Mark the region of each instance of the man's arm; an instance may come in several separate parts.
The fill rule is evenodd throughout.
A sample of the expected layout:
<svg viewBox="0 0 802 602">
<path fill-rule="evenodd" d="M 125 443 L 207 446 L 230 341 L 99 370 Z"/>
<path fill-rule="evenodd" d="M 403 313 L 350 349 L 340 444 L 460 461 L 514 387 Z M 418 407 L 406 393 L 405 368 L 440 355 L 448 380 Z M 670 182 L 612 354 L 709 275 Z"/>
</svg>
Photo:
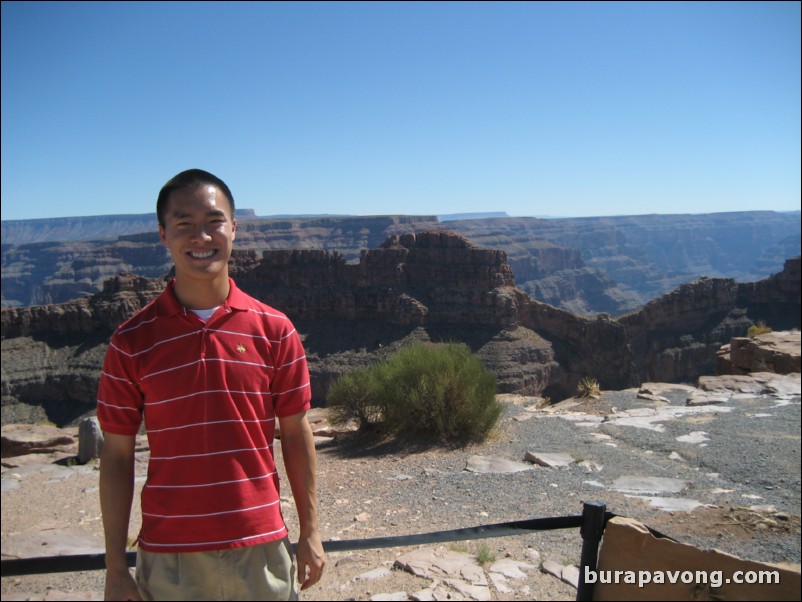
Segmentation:
<svg viewBox="0 0 802 602">
<path fill-rule="evenodd" d="M 107 573 L 106 577 L 105 600 L 141 600 L 135 581 L 128 569 L 126 553 L 130 516 L 134 490 L 134 461 L 135 437 L 104 433 L 104 442 L 101 454 L 99 490 L 105 538 L 105 558 Z"/>
<path fill-rule="evenodd" d="M 326 562 L 319 530 L 317 511 L 316 480 L 316 455 L 313 436 L 305 411 L 291 416 L 279 419 L 281 448 L 285 466 L 295 502 L 300 524 L 300 534 L 296 552 L 298 579 L 303 590 L 317 583 L 321 577 Z"/>
</svg>

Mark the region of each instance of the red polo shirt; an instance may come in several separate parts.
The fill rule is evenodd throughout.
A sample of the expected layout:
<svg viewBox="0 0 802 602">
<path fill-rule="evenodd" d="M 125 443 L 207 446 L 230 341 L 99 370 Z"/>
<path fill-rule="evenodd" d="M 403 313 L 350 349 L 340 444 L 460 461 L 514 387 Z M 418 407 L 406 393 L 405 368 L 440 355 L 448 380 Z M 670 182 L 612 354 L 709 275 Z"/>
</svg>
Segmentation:
<svg viewBox="0 0 802 602">
<path fill-rule="evenodd" d="M 311 393 L 305 353 L 294 327 L 285 315 L 241 292 L 231 279 L 230 296 L 206 323 L 176 300 L 173 281 L 163 293 L 115 331 L 106 355 L 98 393 L 98 417 L 104 432 L 135 436 L 144 417 L 151 452 L 147 481 L 141 499 L 143 522 L 139 538 L 141 549 L 156 552 L 183 552 L 236 548 L 278 540 L 287 534 L 280 508 L 279 481 L 273 454 L 275 419 L 309 410 Z"/>
</svg>

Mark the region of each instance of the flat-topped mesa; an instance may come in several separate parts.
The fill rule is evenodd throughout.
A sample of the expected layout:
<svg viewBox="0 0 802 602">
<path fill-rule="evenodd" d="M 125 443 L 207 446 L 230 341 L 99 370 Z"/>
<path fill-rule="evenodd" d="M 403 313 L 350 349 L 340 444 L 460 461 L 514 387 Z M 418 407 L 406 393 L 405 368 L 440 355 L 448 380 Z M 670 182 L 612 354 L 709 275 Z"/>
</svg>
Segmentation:
<svg viewBox="0 0 802 602">
<path fill-rule="evenodd" d="M 265 251 L 260 261 L 254 254 L 235 256 L 231 273 L 243 290 L 282 310 L 298 321 L 338 318 L 345 319 L 381 319 L 394 324 L 418 325 L 442 323 L 486 324 L 512 324 L 515 320 L 514 302 L 502 289 L 514 286 L 514 279 L 504 251 L 474 248 L 464 237 L 450 232 L 436 231 L 390 237 L 377 249 L 364 250 L 357 264 L 348 264 L 340 253 L 319 250 Z"/>
<path fill-rule="evenodd" d="M 400 246 L 408 250 L 405 263 L 409 286 L 465 288 L 492 289 L 503 286 L 514 286 L 514 277 L 505 252 L 498 250 L 474 247 L 464 236 L 448 231 L 429 231 L 417 233 L 411 233 L 392 237 L 382 245 L 382 249 Z"/>
</svg>

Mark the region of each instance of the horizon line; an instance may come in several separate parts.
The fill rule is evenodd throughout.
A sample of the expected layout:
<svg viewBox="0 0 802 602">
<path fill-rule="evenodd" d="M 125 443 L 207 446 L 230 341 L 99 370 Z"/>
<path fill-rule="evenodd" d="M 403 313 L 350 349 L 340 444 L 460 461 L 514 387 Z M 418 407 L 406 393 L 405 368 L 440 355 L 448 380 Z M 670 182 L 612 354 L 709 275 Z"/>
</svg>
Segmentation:
<svg viewBox="0 0 802 602">
<path fill-rule="evenodd" d="M 504 210 L 451 213 L 422 213 L 418 214 L 406 213 L 356 214 L 343 213 L 301 214 L 285 214 L 257 215 L 254 209 L 250 208 L 235 209 L 235 216 L 239 219 L 307 219 L 330 218 L 369 218 L 392 217 L 414 217 L 451 218 L 447 221 L 462 219 L 508 219 L 521 218 L 544 219 L 575 219 L 621 217 L 679 216 L 684 215 L 693 215 L 698 216 L 707 215 L 753 213 L 801 213 L 801 209 L 778 210 L 774 209 L 763 209 L 724 211 L 663 213 L 659 212 L 602 214 L 590 215 L 549 215 L 545 214 L 535 215 L 526 214 L 516 215 L 510 214 Z M 25 222 L 72 219 L 106 218 L 123 217 L 156 217 L 156 211 L 145 213 L 123 213 L 55 216 L 51 217 L 0 219 L 0 223 Z M 487 216 L 485 217 L 469 217 L 467 216 Z"/>
</svg>

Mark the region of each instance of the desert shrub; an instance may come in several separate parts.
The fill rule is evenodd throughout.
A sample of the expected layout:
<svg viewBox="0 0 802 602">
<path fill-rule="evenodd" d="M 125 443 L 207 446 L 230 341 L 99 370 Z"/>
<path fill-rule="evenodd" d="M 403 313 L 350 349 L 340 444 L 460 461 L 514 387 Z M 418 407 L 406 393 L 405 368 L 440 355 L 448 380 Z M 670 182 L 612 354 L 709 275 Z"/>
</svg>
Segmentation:
<svg viewBox="0 0 802 602">
<path fill-rule="evenodd" d="M 593 397 L 598 397 L 601 393 L 600 385 L 595 378 L 588 377 L 584 377 L 578 382 L 577 388 L 578 396 L 582 398 Z"/>
<path fill-rule="evenodd" d="M 500 414 L 500 407 L 495 399 L 496 377 L 480 363 L 467 346 L 460 344 L 427 345 L 418 343 L 404 348 L 383 362 L 366 369 L 344 375 L 332 385 L 327 400 L 334 413 L 333 419 L 357 419 L 362 427 L 380 423 L 389 432 L 399 435 L 431 437 L 443 442 L 456 443 L 483 440 L 495 424 Z"/>
<path fill-rule="evenodd" d="M 374 367 L 347 372 L 340 377 L 330 386 L 327 397 L 327 404 L 331 409 L 331 420 L 335 423 L 344 423 L 355 419 L 358 423 L 361 430 L 381 423 L 382 417 L 381 408 L 377 401 L 378 389 L 376 381 L 377 369 Z"/>
<path fill-rule="evenodd" d="M 496 557 L 490 548 L 484 543 L 478 544 L 476 555 L 477 561 L 480 566 L 484 566 L 495 561 Z"/>
<path fill-rule="evenodd" d="M 772 332 L 772 328 L 766 325 L 764 321 L 760 321 L 756 324 L 753 324 L 749 326 L 747 333 L 749 338 L 753 338 L 758 335 L 770 332 Z"/>
</svg>

